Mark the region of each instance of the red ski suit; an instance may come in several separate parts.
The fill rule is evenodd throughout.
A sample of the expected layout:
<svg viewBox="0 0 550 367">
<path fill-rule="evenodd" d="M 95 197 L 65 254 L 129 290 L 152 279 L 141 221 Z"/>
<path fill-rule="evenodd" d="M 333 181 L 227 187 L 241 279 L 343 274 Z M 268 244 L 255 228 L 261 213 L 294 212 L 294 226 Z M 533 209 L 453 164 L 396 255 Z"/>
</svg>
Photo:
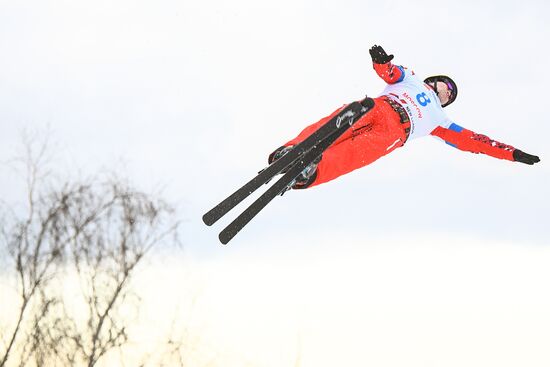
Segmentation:
<svg viewBox="0 0 550 367">
<path fill-rule="evenodd" d="M 483 153 L 494 157 L 513 161 L 513 147 L 493 140 L 487 137 L 463 128 L 448 119 L 442 109 L 439 99 L 430 87 L 418 79 L 411 70 L 389 63 L 383 64 L 372 64 L 378 75 L 388 84 L 382 95 L 374 99 L 375 103 L 374 108 L 364 115 L 323 153 L 322 158 L 317 167 L 316 175 L 307 188 L 324 183 L 369 164 L 400 147 L 413 138 L 429 135 L 435 136 L 458 149 L 475 153 Z M 307 127 L 295 138 L 287 142 L 285 146 L 295 145 L 301 142 L 345 107 L 344 106 L 317 122 Z"/>
</svg>

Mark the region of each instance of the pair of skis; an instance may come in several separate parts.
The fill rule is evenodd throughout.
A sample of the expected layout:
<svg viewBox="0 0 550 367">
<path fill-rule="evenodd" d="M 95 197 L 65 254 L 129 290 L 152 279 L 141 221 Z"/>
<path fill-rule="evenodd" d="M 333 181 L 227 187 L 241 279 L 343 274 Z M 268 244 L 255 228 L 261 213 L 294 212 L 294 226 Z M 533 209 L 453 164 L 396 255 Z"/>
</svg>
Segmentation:
<svg viewBox="0 0 550 367">
<path fill-rule="evenodd" d="M 362 116 L 375 106 L 373 99 L 367 97 L 361 101 L 352 103 L 346 106 L 337 114 L 302 142 L 298 144 L 289 152 L 263 170 L 255 177 L 209 211 L 203 217 L 204 223 L 209 226 L 213 224 L 264 184 L 271 180 L 276 175 L 283 173 L 282 177 L 271 186 L 219 234 L 219 238 L 222 244 L 226 244 L 272 200 L 287 189 L 307 166 L 315 160 Z"/>
</svg>

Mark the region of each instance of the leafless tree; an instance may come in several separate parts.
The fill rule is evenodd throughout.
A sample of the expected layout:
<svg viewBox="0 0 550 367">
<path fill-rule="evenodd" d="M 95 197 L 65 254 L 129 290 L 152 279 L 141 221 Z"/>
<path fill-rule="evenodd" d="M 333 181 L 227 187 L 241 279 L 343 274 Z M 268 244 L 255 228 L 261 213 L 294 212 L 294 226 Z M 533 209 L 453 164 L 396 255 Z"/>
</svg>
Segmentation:
<svg viewBox="0 0 550 367">
<path fill-rule="evenodd" d="M 44 172 L 38 170 L 46 157 L 47 141 L 43 140 L 41 145 L 37 147 L 32 144 L 32 138 L 27 138 L 24 142 L 25 152 L 24 157 L 19 163 L 24 163 L 27 188 L 27 212 L 25 216 L 18 218 L 16 212 L 11 210 L 4 212 L 4 219 L 2 229 L 2 246 L 11 256 L 18 282 L 18 293 L 20 297 L 20 303 L 17 318 L 11 332 L 7 332 L 3 337 L 7 337 L 7 344 L 0 357 L 0 367 L 5 366 L 16 344 L 17 339 L 25 328 L 24 322 L 26 318 L 31 318 L 31 309 L 41 295 L 40 288 L 45 287 L 55 274 L 55 270 L 61 259 L 62 253 L 58 242 L 48 239 L 48 228 L 53 227 L 56 215 L 62 209 L 58 207 L 50 207 L 46 212 L 37 206 L 38 202 L 36 190 L 38 181 L 44 178 Z M 30 342 L 28 338 L 23 349 L 27 349 Z M 49 304 L 51 300 L 43 300 L 44 304 Z"/>
<path fill-rule="evenodd" d="M 137 267 L 154 247 L 163 242 L 177 243 L 178 222 L 174 218 L 173 208 L 164 201 L 153 196 L 133 189 L 130 184 L 115 175 L 105 175 L 101 178 L 82 180 L 65 180 L 57 184 L 58 180 L 51 180 L 41 171 L 46 149 L 46 142 L 37 149 L 27 141 L 25 162 L 27 182 L 26 210 L 3 210 L 3 217 L 7 219 L 0 223 L 1 245 L 10 255 L 12 269 L 17 279 L 18 308 L 17 317 L 9 329 L 0 330 L 0 335 L 6 342 L 0 353 L 0 367 L 8 366 L 10 358 L 18 361 L 10 365 L 56 365 L 65 366 L 82 365 L 93 366 L 109 352 L 123 346 L 128 340 L 128 325 L 135 318 L 139 304 L 138 294 L 132 288 L 131 281 Z M 67 294 L 66 282 L 71 279 L 77 279 L 79 292 Z"/>
</svg>

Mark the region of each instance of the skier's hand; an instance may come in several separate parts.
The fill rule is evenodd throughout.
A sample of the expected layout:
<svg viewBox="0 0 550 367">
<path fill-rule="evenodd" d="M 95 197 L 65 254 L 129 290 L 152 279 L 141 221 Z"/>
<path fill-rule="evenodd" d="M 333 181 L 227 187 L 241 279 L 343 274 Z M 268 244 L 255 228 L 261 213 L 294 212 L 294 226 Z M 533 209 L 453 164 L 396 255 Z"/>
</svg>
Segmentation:
<svg viewBox="0 0 550 367">
<path fill-rule="evenodd" d="M 530 165 L 532 165 L 540 161 L 539 157 L 525 153 L 519 149 L 515 149 L 513 152 L 513 157 L 515 161 L 523 163 Z"/>
<path fill-rule="evenodd" d="M 373 63 L 380 64 L 385 64 L 390 61 L 394 58 L 394 54 L 388 55 L 387 54 L 381 46 L 375 45 L 370 48 L 369 52 L 371 56 Z"/>
</svg>

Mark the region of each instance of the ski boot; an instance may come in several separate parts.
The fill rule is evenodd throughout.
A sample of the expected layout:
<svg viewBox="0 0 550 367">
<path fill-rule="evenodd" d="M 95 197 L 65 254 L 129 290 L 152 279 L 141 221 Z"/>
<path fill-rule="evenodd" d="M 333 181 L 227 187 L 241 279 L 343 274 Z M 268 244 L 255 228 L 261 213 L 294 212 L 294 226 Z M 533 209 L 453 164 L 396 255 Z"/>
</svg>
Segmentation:
<svg viewBox="0 0 550 367">
<path fill-rule="evenodd" d="M 305 189 L 315 180 L 316 176 L 316 170 L 317 166 L 321 159 L 321 157 L 319 157 L 310 164 L 292 181 L 287 186 L 280 194 L 282 196 L 283 194 L 291 189 Z M 269 155 L 268 163 L 271 164 L 285 155 L 295 147 L 292 145 L 290 146 L 282 146 L 277 149 Z M 289 170 L 291 166 L 290 166 L 281 171 L 281 174 L 285 174 Z"/>
<path fill-rule="evenodd" d="M 310 186 L 315 180 L 317 176 L 317 167 L 321 159 L 320 155 L 316 160 L 309 164 L 294 180 L 289 183 L 285 189 L 281 192 L 281 196 L 288 191 L 292 189 L 304 189 Z"/>
</svg>

